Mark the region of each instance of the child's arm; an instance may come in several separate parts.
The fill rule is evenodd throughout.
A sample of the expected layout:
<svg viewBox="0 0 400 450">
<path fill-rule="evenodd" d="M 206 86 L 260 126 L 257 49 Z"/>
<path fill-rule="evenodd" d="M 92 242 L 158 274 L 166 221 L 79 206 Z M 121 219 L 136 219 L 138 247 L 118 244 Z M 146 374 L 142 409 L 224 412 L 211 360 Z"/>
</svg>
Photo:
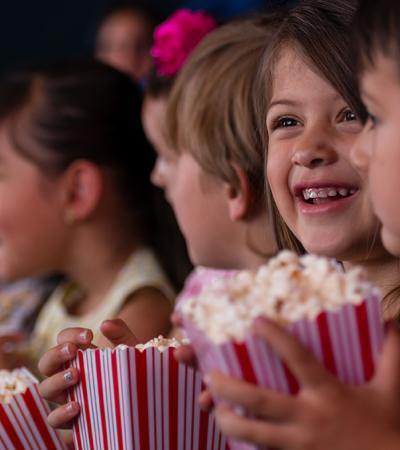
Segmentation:
<svg viewBox="0 0 400 450">
<path fill-rule="evenodd" d="M 170 316 L 172 311 L 172 307 L 171 303 L 160 290 L 150 287 L 146 287 L 135 292 L 128 298 L 120 312 L 117 314 L 117 318 L 122 319 L 133 331 L 139 343 L 144 343 L 160 335 L 167 336 L 171 327 Z M 110 347 L 110 342 L 106 338 L 100 337 L 96 343 L 100 347 Z"/>
<path fill-rule="evenodd" d="M 57 338 L 58 345 L 46 352 L 39 361 L 39 370 L 43 376 L 49 377 L 40 383 L 39 388 L 40 393 L 46 400 L 54 402 L 61 405 L 51 412 L 48 417 L 48 421 L 51 426 L 55 428 L 63 428 L 67 427 L 69 423 L 79 412 L 79 404 L 76 402 L 67 402 L 67 396 L 66 392 L 68 388 L 76 384 L 79 380 L 79 374 L 76 368 L 64 370 L 64 364 L 69 361 L 75 358 L 78 348 L 85 349 L 91 346 L 93 335 L 91 330 L 80 328 L 72 328 L 61 331 Z M 107 339 L 109 345 L 110 341 L 114 345 L 123 344 L 135 346 L 138 342 L 136 338 L 123 321 L 119 319 L 104 321 L 100 327 L 103 334 Z"/>
<path fill-rule="evenodd" d="M 330 374 L 291 336 L 277 325 L 260 321 L 255 325 L 255 330 L 283 359 L 298 379 L 302 387 L 298 395 L 293 397 L 273 392 L 215 373 L 210 374 L 206 378 L 213 395 L 234 404 L 243 406 L 255 414 L 258 419 L 248 419 L 236 414 L 226 406 L 217 406 L 216 411 L 217 421 L 222 431 L 229 436 L 261 445 L 298 450 L 312 449 L 317 450 L 394 450 L 400 448 L 400 331 L 393 325 L 388 333 L 380 363 L 375 376 L 368 384 L 361 387 L 353 387 L 341 384 Z"/>
</svg>

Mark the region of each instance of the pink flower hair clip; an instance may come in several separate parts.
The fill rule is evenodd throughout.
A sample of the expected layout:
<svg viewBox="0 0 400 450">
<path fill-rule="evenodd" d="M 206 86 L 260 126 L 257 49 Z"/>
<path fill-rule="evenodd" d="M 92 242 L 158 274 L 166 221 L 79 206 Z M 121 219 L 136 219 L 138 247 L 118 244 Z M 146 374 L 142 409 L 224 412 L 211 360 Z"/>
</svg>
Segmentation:
<svg viewBox="0 0 400 450">
<path fill-rule="evenodd" d="M 151 50 L 151 54 L 154 59 L 157 74 L 161 76 L 171 77 L 177 74 L 191 52 L 204 37 L 210 32 L 216 28 L 216 21 L 210 16 L 201 11 L 194 12 L 188 9 L 180 9 L 173 14 L 164 22 L 157 27 L 154 33 L 154 44 Z"/>
</svg>

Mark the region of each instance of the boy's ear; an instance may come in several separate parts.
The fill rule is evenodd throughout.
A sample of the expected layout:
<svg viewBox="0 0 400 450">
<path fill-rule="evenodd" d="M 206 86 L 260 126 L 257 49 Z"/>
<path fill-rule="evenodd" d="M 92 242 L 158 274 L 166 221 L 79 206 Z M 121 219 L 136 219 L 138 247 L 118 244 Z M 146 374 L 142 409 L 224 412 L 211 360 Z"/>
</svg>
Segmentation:
<svg viewBox="0 0 400 450">
<path fill-rule="evenodd" d="M 230 163 L 237 176 L 238 182 L 237 187 L 230 183 L 225 184 L 229 213 L 231 221 L 240 221 L 245 219 L 249 214 L 251 207 L 251 192 L 249 179 L 244 169 L 234 162 Z"/>
<path fill-rule="evenodd" d="M 62 199 L 65 222 L 70 224 L 84 220 L 89 217 L 98 206 L 104 187 L 104 175 L 98 166 L 89 161 L 81 160 L 77 160 L 70 165 L 64 174 L 63 184 Z"/>
</svg>

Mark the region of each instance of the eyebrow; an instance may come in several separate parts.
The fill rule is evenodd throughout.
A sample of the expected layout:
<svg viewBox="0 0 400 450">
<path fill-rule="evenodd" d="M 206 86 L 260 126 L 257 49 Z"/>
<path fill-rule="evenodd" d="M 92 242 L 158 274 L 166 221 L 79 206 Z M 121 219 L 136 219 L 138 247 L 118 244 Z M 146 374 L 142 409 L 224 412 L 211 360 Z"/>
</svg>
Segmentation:
<svg viewBox="0 0 400 450">
<path fill-rule="evenodd" d="M 269 108 L 267 109 L 273 108 L 271 107 L 279 105 L 290 106 L 299 106 L 300 104 L 300 102 L 286 99 L 279 99 L 274 101 L 273 101 L 269 104 Z"/>
</svg>

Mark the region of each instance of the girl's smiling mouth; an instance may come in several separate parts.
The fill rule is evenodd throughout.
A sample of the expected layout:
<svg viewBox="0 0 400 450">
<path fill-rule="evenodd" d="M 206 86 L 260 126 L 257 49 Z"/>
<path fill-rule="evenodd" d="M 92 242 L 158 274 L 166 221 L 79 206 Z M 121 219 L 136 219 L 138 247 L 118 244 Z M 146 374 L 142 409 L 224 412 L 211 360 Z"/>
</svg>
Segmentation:
<svg viewBox="0 0 400 450">
<path fill-rule="evenodd" d="M 309 215 L 310 214 L 318 214 L 334 212 L 350 204 L 354 199 L 359 191 L 359 186 L 342 183 L 303 183 L 295 186 L 293 191 L 295 196 L 297 205 L 301 213 Z"/>
</svg>

